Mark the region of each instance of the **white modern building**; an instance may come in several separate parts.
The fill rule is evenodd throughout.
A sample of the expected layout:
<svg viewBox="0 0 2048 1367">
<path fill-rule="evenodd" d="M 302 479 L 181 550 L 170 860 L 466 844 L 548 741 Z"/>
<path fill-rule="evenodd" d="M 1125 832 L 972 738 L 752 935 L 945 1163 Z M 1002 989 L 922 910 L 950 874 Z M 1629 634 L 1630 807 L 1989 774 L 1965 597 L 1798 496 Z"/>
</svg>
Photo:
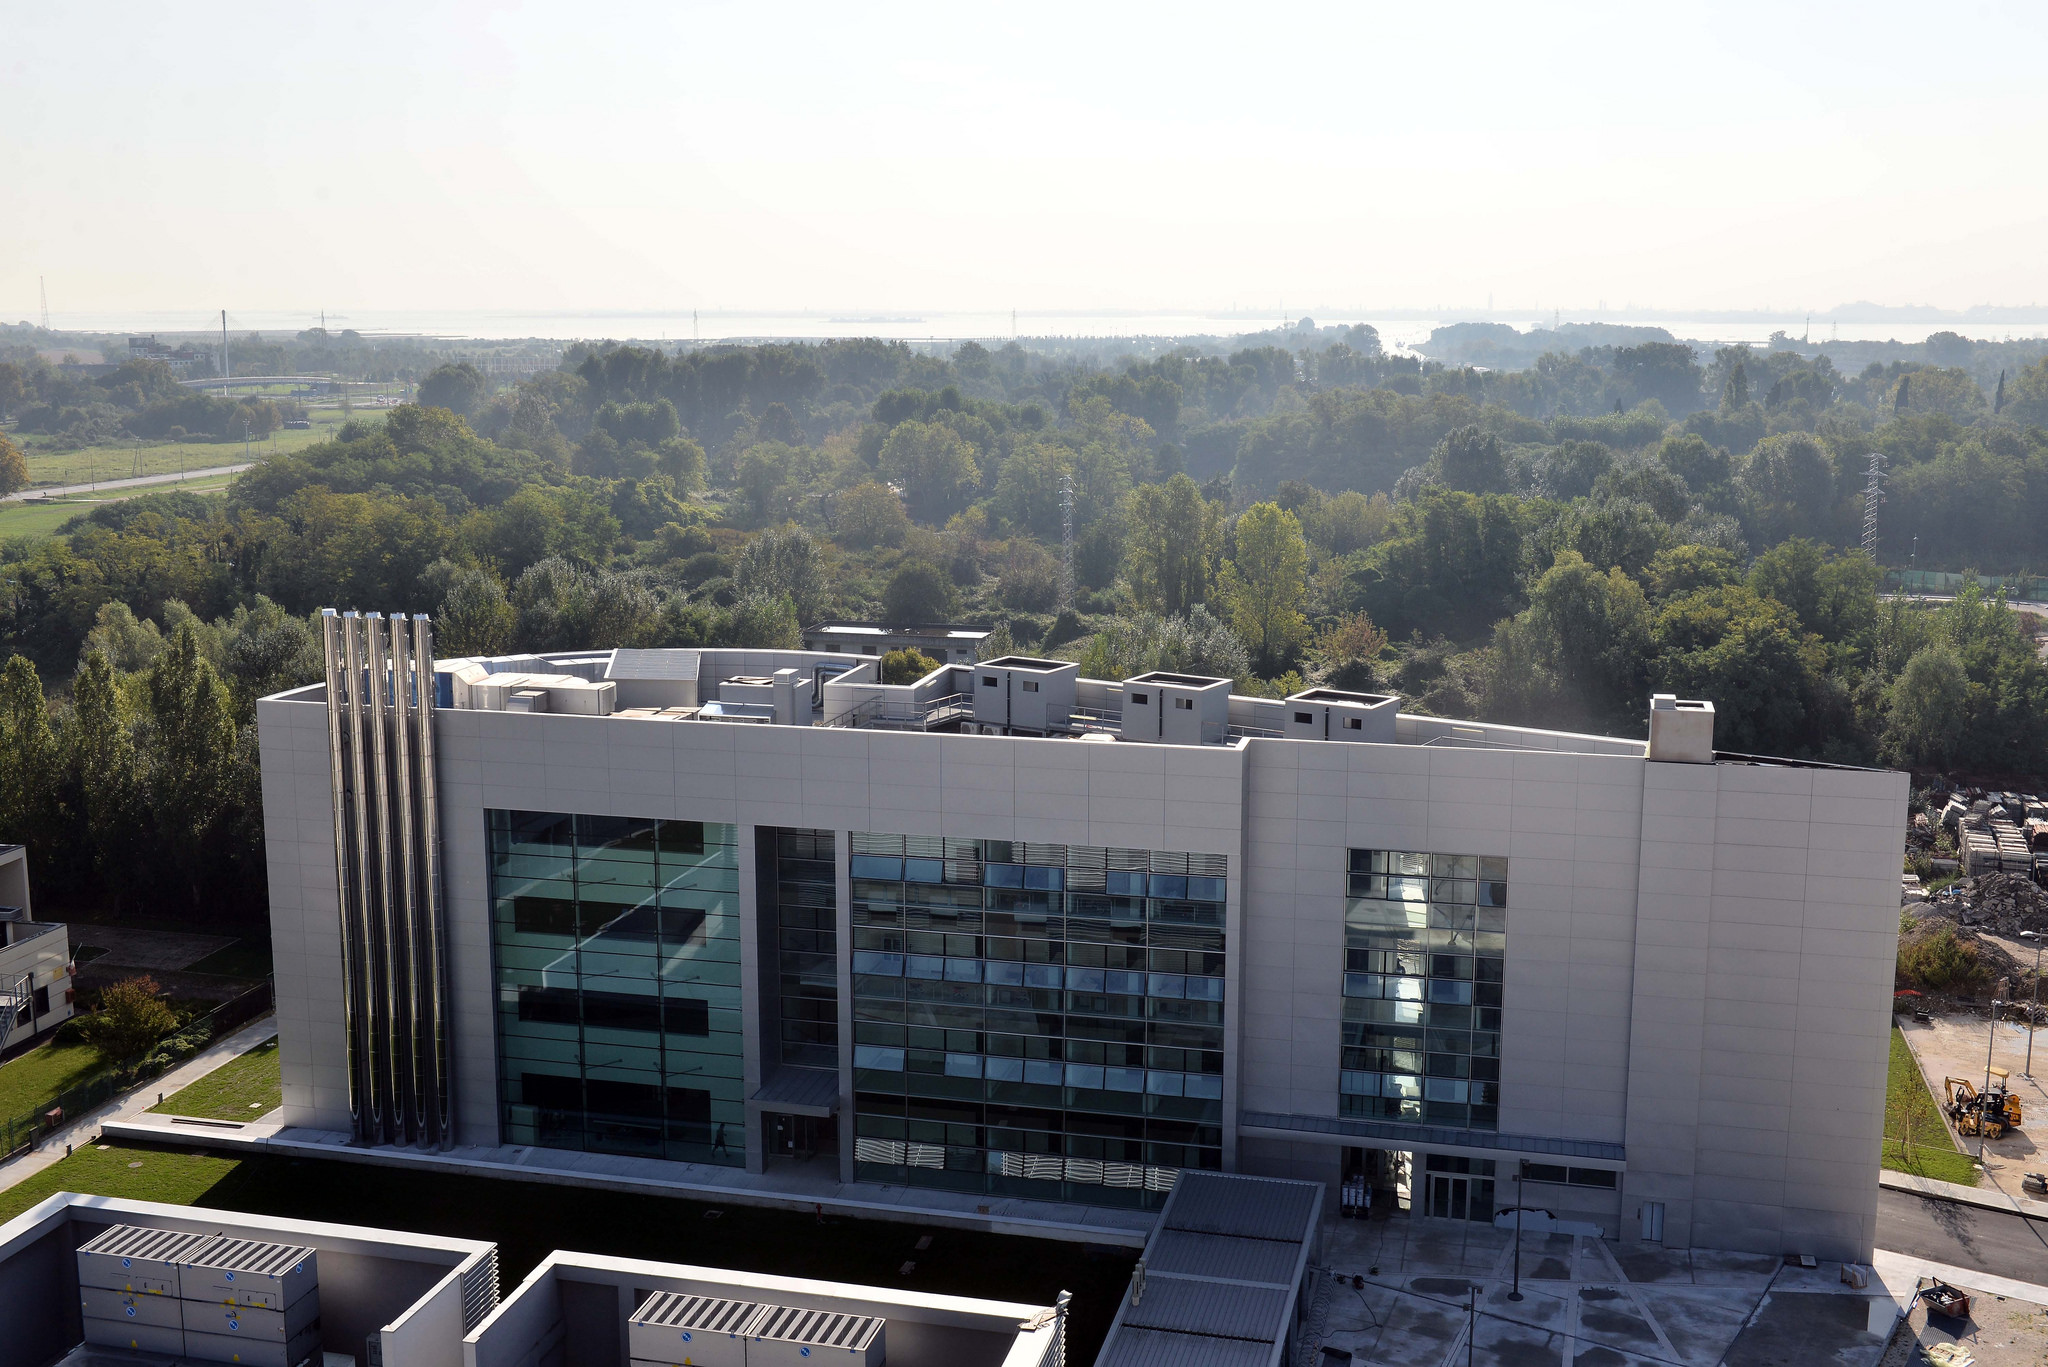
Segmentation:
<svg viewBox="0 0 2048 1367">
<path fill-rule="evenodd" d="M 912 686 L 875 683 L 875 662 L 816 652 L 610 650 L 434 663 L 424 620 L 328 616 L 329 680 L 259 704 L 286 1122 L 388 1146 L 519 1145 L 766 1171 L 813 1154 L 848 1182 L 1157 1209 L 1184 1168 L 1370 1184 L 1414 1210 L 1482 1220 L 1516 1203 L 1624 1240 L 1867 1260 L 1874 1230 L 1906 775 L 1715 752 L 1710 704 L 1656 698 L 1647 743 L 1404 714 L 1395 698 L 1316 689 L 1282 701 L 1231 695 L 1228 681 L 1167 674 L 1101 682 L 1047 659 L 947 664 Z"/>
<path fill-rule="evenodd" d="M 20 1046 L 61 1024 L 73 1014 L 72 963 L 66 925 L 33 920 L 26 851 L 21 845 L 0 845 L 0 1051 Z"/>
</svg>

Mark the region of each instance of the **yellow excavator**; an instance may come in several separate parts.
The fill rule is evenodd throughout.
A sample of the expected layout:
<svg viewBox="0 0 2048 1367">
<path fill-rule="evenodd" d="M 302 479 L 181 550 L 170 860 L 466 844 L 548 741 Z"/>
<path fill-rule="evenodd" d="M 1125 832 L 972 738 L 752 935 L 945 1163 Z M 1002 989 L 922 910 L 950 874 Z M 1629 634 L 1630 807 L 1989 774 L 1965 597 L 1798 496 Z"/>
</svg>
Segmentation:
<svg viewBox="0 0 2048 1367">
<path fill-rule="evenodd" d="M 2009 1130 L 2020 1127 L 2022 1120 L 2022 1102 L 2007 1087 L 2009 1069 L 1991 1068 L 1991 1088 L 1980 1092 L 1967 1078 L 1947 1077 L 1944 1082 L 1947 1098 L 1944 1110 L 1960 1135 L 1999 1139 Z"/>
</svg>

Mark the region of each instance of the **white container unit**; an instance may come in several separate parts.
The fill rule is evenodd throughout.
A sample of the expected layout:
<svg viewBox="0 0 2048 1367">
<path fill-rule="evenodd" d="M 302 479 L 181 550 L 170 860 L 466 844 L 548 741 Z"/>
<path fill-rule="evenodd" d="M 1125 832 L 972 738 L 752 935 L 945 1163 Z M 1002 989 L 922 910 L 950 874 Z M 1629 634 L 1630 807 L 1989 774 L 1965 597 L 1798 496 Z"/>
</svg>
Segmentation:
<svg viewBox="0 0 2048 1367">
<path fill-rule="evenodd" d="M 885 1360 L 884 1318 L 824 1310 L 769 1306 L 755 1327 L 748 1344 L 747 1367 L 815 1367 L 819 1363 L 852 1364 L 856 1367 L 881 1367 Z"/>
<path fill-rule="evenodd" d="M 628 1350 L 633 1367 L 747 1367 L 749 1332 L 762 1317 L 765 1309 L 757 1303 L 669 1292 L 654 1292 L 644 1301 L 628 1322 Z"/>
<path fill-rule="evenodd" d="M 108 1228 L 76 1250 L 80 1286 L 175 1298 L 180 1295 L 178 1270 L 182 1260 L 197 1255 L 217 1240 L 217 1236 L 163 1229 L 118 1225 Z"/>
<path fill-rule="evenodd" d="M 179 1264 L 186 1355 L 197 1360 L 253 1364 L 257 1367 L 293 1367 L 319 1350 L 320 1327 L 316 1252 L 311 1248 L 235 1238 L 220 1238 Z"/>
<path fill-rule="evenodd" d="M 84 1343 L 175 1355 L 186 1352 L 178 1274 L 180 1259 L 198 1254 L 217 1241 L 216 1236 L 161 1229 L 116 1225 L 95 1236 L 76 1251 Z"/>
</svg>

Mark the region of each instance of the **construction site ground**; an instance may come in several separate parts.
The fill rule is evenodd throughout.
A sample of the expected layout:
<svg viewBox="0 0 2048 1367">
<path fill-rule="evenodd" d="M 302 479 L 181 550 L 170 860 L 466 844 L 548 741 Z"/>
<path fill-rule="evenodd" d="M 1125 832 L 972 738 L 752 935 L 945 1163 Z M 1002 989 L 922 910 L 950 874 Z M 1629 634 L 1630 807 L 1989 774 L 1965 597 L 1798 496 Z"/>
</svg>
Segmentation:
<svg viewBox="0 0 2048 1367">
<path fill-rule="evenodd" d="M 1915 1306 L 1899 1325 L 1879 1367 L 1923 1367 L 1938 1360 L 1926 1355 L 1926 1350 L 1945 1344 L 1960 1345 L 1973 1360 L 1972 1367 L 2039 1367 L 2048 1362 L 2048 1308 L 2012 1297 L 2002 1297 L 1965 1287 L 1974 1293 L 1970 1320 L 1964 1324 L 1939 1315 L 1931 1316 L 1925 1306 Z"/>
<path fill-rule="evenodd" d="M 1991 1065 L 2009 1069 L 2008 1087 L 2022 1100 L 2023 1127 L 1984 1142 L 1984 1181 L 2014 1195 L 2019 1195 L 2022 1174 L 2048 1170 L 2048 1155 L 2041 1147 L 2048 1139 L 2048 1089 L 2041 1080 L 2048 1077 L 2048 1028 L 2034 1031 L 2035 1080 L 2022 1076 L 2028 1043 L 2028 1030 L 2016 1021 L 2000 1021 L 1993 1027 L 1982 1015 L 1937 1015 L 1927 1024 L 1902 1015 L 1898 1024 L 1938 1103 L 1945 1100 L 1944 1079 L 1951 1076 L 1968 1079 L 1973 1087 L 1984 1087 L 1988 1049 Z M 1979 1142 L 1975 1136 L 1954 1136 L 1959 1149 L 1975 1155 Z"/>
<path fill-rule="evenodd" d="M 1467 1361 L 1467 1322 L 1477 1324 L 1470 1346 L 1472 1367 L 1835 1367 L 1918 1367 L 1912 1341 L 1942 1342 L 1945 1323 L 1916 1308 L 1902 1323 L 1898 1314 L 1933 1264 L 1882 1252 L 1863 1290 L 1843 1284 L 1839 1262 L 1801 1270 L 1776 1256 L 1619 1245 L 1602 1239 L 1558 1234 L 1526 1234 L 1521 1247 L 1521 1301 L 1509 1300 L 1513 1284 L 1513 1235 L 1489 1224 L 1392 1214 L 1365 1221 L 1335 1220 L 1325 1223 L 1322 1263 L 1338 1276 L 1319 1282 L 1303 1361 L 1327 1347 L 1380 1367 L 1454 1367 Z M 2043 1367 L 2042 1317 L 2048 1289 L 1949 1269 L 1949 1280 L 1978 1296 L 1970 1323 L 1954 1326 L 1981 1367 Z M 1468 1295 L 1476 1289 L 1476 1313 L 1468 1320 Z"/>
</svg>

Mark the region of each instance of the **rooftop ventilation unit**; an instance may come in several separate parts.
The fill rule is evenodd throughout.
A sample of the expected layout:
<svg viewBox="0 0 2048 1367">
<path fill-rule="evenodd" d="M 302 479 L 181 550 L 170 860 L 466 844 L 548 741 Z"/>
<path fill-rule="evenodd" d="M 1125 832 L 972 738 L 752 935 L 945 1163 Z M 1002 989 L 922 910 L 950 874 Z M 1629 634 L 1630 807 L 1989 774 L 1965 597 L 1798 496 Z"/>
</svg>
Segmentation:
<svg viewBox="0 0 2048 1367">
<path fill-rule="evenodd" d="M 880 1367 L 885 1362 L 884 1319 L 841 1312 L 770 1306 L 752 1333 L 746 1361 L 749 1367 L 811 1367 L 818 1362 L 852 1364 L 856 1367 Z"/>
<path fill-rule="evenodd" d="M 218 1236 L 163 1229 L 115 1225 L 77 1248 L 79 1284 L 136 1294 L 179 1297 L 179 1263 L 204 1251 Z"/>
<path fill-rule="evenodd" d="M 654 1292 L 644 1301 L 628 1323 L 629 1354 L 634 1367 L 662 1367 L 686 1363 L 696 1367 L 744 1367 L 748 1362 L 748 1334 L 764 1314 L 764 1308 L 756 1303 L 669 1292 Z"/>
<path fill-rule="evenodd" d="M 186 1356 L 198 1360 L 292 1367 L 319 1349 L 320 1311 L 317 1283 L 317 1253 L 311 1248 L 222 1236 L 179 1263 Z"/>
</svg>

